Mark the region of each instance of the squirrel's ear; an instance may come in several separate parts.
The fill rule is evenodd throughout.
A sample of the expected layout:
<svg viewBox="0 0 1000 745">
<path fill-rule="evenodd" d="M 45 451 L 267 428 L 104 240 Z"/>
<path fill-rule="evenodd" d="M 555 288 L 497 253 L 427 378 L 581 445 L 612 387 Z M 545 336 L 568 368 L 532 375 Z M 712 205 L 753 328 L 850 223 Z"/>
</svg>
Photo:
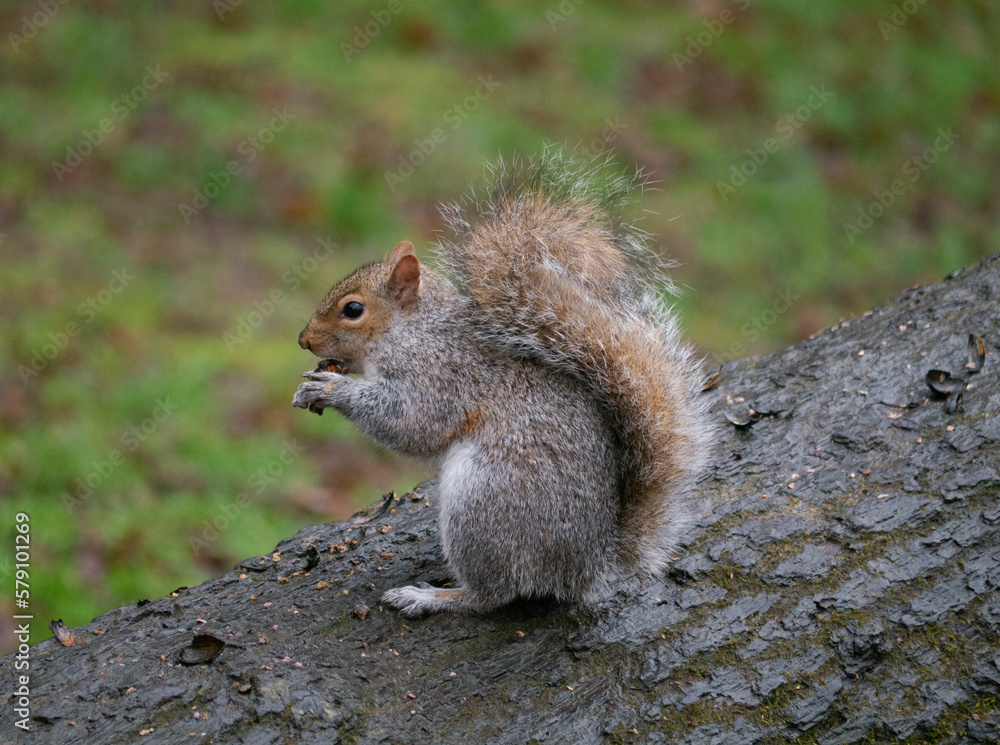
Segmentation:
<svg viewBox="0 0 1000 745">
<path fill-rule="evenodd" d="M 412 244 L 405 241 L 397 245 L 390 260 L 395 260 L 389 276 L 388 285 L 393 294 L 393 298 L 400 307 L 405 309 L 413 306 L 418 299 L 420 280 L 420 264 L 413 252 Z M 404 245 L 408 247 L 401 250 Z"/>
<path fill-rule="evenodd" d="M 408 241 L 402 241 L 397 243 L 392 252 L 389 259 L 390 263 L 395 264 L 402 256 L 414 254 L 414 248 L 412 243 Z"/>
</svg>

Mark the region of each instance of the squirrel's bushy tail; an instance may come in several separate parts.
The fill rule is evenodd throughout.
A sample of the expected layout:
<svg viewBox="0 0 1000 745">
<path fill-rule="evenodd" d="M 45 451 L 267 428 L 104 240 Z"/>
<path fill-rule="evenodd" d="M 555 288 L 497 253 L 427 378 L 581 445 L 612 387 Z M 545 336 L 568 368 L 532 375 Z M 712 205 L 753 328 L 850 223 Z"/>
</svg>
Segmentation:
<svg viewBox="0 0 1000 745">
<path fill-rule="evenodd" d="M 556 154 L 536 164 L 500 166 L 491 195 L 475 204 L 471 218 L 459 205 L 445 210 L 457 237 L 438 246 L 439 260 L 487 318 L 487 336 L 498 345 L 562 368 L 588 382 L 602 399 L 622 457 L 620 522 L 620 559 L 632 569 L 656 573 L 666 565 L 671 548 L 695 515 L 689 491 L 704 464 L 711 434 L 701 393 L 699 365 L 690 348 L 680 341 L 674 318 L 655 287 L 673 289 L 640 231 L 615 222 L 612 205 L 637 179 L 604 179 Z"/>
</svg>

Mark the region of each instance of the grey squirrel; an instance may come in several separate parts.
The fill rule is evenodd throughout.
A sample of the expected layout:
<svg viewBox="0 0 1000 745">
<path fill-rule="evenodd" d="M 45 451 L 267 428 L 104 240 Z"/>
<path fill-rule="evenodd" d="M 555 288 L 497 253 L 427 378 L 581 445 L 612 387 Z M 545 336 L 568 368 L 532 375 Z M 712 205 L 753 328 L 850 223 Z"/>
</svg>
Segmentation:
<svg viewBox="0 0 1000 745">
<path fill-rule="evenodd" d="M 471 217 L 457 205 L 444 210 L 455 235 L 437 247 L 438 272 L 420 263 L 410 242 L 399 242 L 386 260 L 364 266 L 334 286 L 298 338 L 301 347 L 331 361 L 332 369 L 305 373 L 292 405 L 318 412 L 333 407 L 379 444 L 438 468 L 440 538 L 456 587 L 438 589 L 425 583 L 389 590 L 382 599 L 407 615 L 444 611 L 488 612 L 519 597 L 542 596 L 587 601 L 608 595 L 622 577 L 660 573 L 694 515 L 690 490 L 704 465 L 712 438 L 698 362 L 680 339 L 674 317 L 656 290 L 666 280 L 642 232 L 616 221 L 614 204 L 636 179 L 603 179 L 563 158 L 548 157 L 539 163 L 501 167 L 488 197 L 471 206 Z"/>
</svg>

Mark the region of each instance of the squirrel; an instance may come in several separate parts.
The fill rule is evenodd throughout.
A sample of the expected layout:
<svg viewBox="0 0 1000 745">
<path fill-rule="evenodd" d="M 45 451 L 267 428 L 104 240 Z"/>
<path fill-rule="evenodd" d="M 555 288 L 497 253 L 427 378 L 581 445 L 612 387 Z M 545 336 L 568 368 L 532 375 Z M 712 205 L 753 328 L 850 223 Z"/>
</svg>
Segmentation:
<svg viewBox="0 0 1000 745">
<path fill-rule="evenodd" d="M 589 602 L 608 596 L 620 579 L 658 574 L 695 515 L 691 490 L 707 459 L 713 433 L 701 389 L 700 363 L 679 336 L 676 319 L 657 291 L 658 283 L 672 288 L 641 230 L 616 222 L 614 203 L 639 177 L 618 177 L 607 183 L 568 161 L 550 158 L 539 163 L 501 167 L 489 197 L 474 204 L 471 217 L 458 204 L 441 210 L 456 236 L 437 245 L 438 271 L 420 262 L 410 241 L 399 242 L 386 260 L 364 266 L 334 286 L 299 336 L 299 346 L 329 360 L 326 368 L 304 374 L 292 405 L 319 413 L 332 407 L 382 446 L 425 462 L 439 470 L 439 538 L 456 586 L 440 589 L 425 583 L 388 590 L 382 600 L 410 616 L 433 612 L 487 612 L 523 596 Z"/>
</svg>

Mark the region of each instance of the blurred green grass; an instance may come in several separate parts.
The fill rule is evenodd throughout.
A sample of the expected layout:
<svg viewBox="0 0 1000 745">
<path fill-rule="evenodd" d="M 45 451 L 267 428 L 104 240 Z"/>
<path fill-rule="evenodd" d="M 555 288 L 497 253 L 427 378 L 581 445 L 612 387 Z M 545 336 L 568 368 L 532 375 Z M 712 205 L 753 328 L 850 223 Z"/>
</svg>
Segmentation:
<svg viewBox="0 0 1000 745">
<path fill-rule="evenodd" d="M 500 154 L 533 154 L 552 141 L 598 157 L 611 148 L 622 169 L 642 167 L 654 182 L 633 204 L 633 214 L 679 264 L 674 276 L 686 290 L 677 303 L 689 336 L 715 361 L 774 350 L 999 249 L 1000 87 L 996 46 L 1000 21 L 986 1 L 903 7 L 846 0 L 820 4 L 707 0 L 684 2 L 443 3 L 197 2 L 138 4 L 107 0 L 66 4 L 12 3 L 0 9 L 0 490 L 5 509 L 0 534 L 12 548 L 16 511 L 30 514 L 33 639 L 49 635 L 42 620 L 61 617 L 72 627 L 111 607 L 164 593 L 220 573 L 309 523 L 343 517 L 388 489 L 405 490 L 425 473 L 372 447 L 336 416 L 312 417 L 288 407 L 299 373 L 314 361 L 295 345 L 297 333 L 334 280 L 407 237 L 425 251 L 443 225 L 434 207 L 480 181 L 483 162 Z M 845 230 L 896 181 L 903 190 L 860 235 Z M 12 645 L 13 592 L 0 596 L 0 651 Z M 959 136 L 929 164 L 923 160 L 943 127 Z M 830 92 L 815 108 L 808 105 L 814 89 Z M 0 572 L 13 585 L 10 558 Z"/>
</svg>

